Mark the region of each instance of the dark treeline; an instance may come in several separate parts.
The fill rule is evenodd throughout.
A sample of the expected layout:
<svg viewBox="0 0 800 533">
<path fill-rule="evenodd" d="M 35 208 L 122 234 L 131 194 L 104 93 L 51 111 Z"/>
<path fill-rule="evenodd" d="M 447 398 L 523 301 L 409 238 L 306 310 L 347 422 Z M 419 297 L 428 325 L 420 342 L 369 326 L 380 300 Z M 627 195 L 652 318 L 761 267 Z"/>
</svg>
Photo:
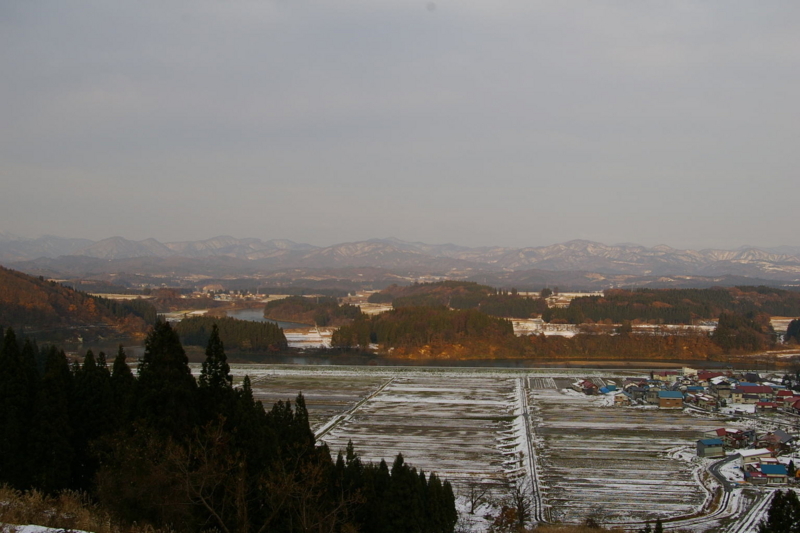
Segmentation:
<svg viewBox="0 0 800 533">
<path fill-rule="evenodd" d="M 754 317 L 748 317 L 729 312 L 722 312 L 719 317 L 718 324 L 710 338 L 726 352 L 738 351 L 743 352 L 754 352 L 764 350 L 775 342 L 775 334 L 770 322 L 768 315 L 761 314 Z"/>
<path fill-rule="evenodd" d="M 131 315 L 141 318 L 148 323 L 155 323 L 158 314 L 156 308 L 149 301 L 142 299 L 114 300 L 102 297 L 94 296 L 98 304 L 106 308 L 116 317 L 123 319 Z"/>
<path fill-rule="evenodd" d="M 773 347 L 774 336 L 768 322 L 752 320 L 735 314 L 723 314 L 720 318 L 720 325 L 713 334 L 685 332 L 680 335 L 634 335 L 629 328 L 620 328 L 620 334 L 580 334 L 570 337 L 536 335 L 516 337 L 509 321 L 472 310 L 454 310 L 443 307 L 403 307 L 386 313 L 361 319 L 336 330 L 332 338 L 332 347 L 350 349 L 365 349 L 371 344 L 378 344 L 381 350 L 398 357 L 499 358 L 522 358 L 544 361 L 555 359 L 651 359 L 706 360 L 730 353 L 752 353 Z"/>
<path fill-rule="evenodd" d="M 338 325 L 361 317 L 361 309 L 357 306 L 346 304 L 340 304 L 337 298 L 321 296 L 312 297 L 294 296 L 287 298 L 270 301 L 265 305 L 264 316 L 272 319 L 314 324 L 320 326 Z"/>
<path fill-rule="evenodd" d="M 795 319 L 788 324 L 785 338 L 786 342 L 793 343 L 800 343 L 800 319 Z"/>
<path fill-rule="evenodd" d="M 260 287 L 248 289 L 252 293 L 265 294 L 273 294 L 299 296 L 314 295 L 320 295 L 335 298 L 339 298 L 348 296 L 350 290 L 343 288 L 309 287 L 293 286 L 258 286 Z M 351 282 L 346 285 L 351 285 Z"/>
<path fill-rule="evenodd" d="M 546 321 L 560 320 L 570 323 L 581 323 L 587 320 L 620 323 L 628 321 L 654 322 L 668 324 L 691 324 L 694 320 L 716 319 L 723 311 L 752 316 L 763 314 L 773 316 L 800 316 L 800 292 L 766 287 L 743 287 L 700 289 L 640 289 L 632 290 L 612 289 L 606 290 L 603 296 L 574 298 L 567 309 L 552 308 L 545 311 L 541 317 Z"/>
<path fill-rule="evenodd" d="M 257 322 L 226 317 L 195 316 L 184 319 L 175 326 L 176 331 L 185 345 L 206 346 L 215 326 L 218 327 L 219 335 L 225 345 L 240 351 L 277 351 L 286 349 L 288 345 L 283 330 L 276 324 L 269 322 Z"/>
<path fill-rule="evenodd" d="M 528 318 L 542 314 L 547 308 L 546 300 L 539 298 L 532 298 L 518 294 L 516 290 L 506 291 L 499 290 L 473 282 L 453 281 L 444 281 L 432 283 L 418 283 L 405 287 L 394 285 L 380 292 L 370 295 L 368 301 L 372 303 L 391 303 L 396 308 L 416 306 L 444 306 L 456 309 L 476 309 L 493 316 L 509 318 Z"/>
<path fill-rule="evenodd" d="M 121 348 L 110 367 L 103 354 L 87 353 L 83 363 L 70 366 L 63 351 L 50 346 L 39 349 L 32 340 L 19 341 L 11 328 L 5 334 L 0 352 L 0 481 L 20 490 L 37 489 L 53 495 L 62 490 L 80 490 L 119 521 L 182 531 L 265 532 L 402 532 L 407 531 L 452 532 L 457 517 L 451 484 L 408 467 L 399 455 L 391 466 L 363 464 L 351 446 L 334 461 L 326 446 L 316 446 L 302 394 L 293 402 L 278 402 L 268 412 L 255 400 L 248 377 L 239 388 L 233 386 L 224 348 L 216 328 L 212 328 L 199 380 L 193 377 L 178 336 L 168 323 L 159 321 L 148 336 L 136 377 L 130 369 Z"/>
</svg>

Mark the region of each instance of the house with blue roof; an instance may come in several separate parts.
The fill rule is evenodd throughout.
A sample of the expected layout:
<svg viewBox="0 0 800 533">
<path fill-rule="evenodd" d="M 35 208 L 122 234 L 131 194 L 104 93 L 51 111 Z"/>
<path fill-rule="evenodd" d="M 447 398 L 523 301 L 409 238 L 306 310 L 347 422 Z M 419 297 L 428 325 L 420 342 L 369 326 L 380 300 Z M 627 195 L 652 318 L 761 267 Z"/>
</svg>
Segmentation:
<svg viewBox="0 0 800 533">
<path fill-rule="evenodd" d="M 679 391 L 667 391 L 663 390 L 658 392 L 658 404 L 660 409 L 683 409 L 683 393 Z"/>
<path fill-rule="evenodd" d="M 710 438 L 706 439 L 701 439 L 697 441 L 697 457 L 711 457 L 715 458 L 720 457 L 725 457 L 724 444 L 721 438 Z"/>
<path fill-rule="evenodd" d="M 766 476 L 768 484 L 786 484 L 788 480 L 788 472 L 785 464 L 761 464 L 761 473 Z"/>
</svg>

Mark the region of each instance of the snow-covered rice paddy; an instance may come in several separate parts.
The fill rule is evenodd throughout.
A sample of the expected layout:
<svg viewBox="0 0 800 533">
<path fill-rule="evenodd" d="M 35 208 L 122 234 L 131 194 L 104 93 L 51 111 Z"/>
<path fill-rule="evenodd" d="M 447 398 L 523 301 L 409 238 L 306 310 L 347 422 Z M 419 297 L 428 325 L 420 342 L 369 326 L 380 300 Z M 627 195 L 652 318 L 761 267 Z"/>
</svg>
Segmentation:
<svg viewBox="0 0 800 533">
<path fill-rule="evenodd" d="M 551 518 L 569 522 L 581 521 L 590 515 L 604 516 L 607 521 L 651 520 L 692 514 L 704 504 L 708 493 L 697 482 L 695 464 L 675 459 L 668 451 L 688 447 L 692 451 L 698 438 L 705 438 L 704 432 L 720 426 L 720 421 L 693 417 L 682 411 L 607 406 L 604 397 L 588 397 L 570 390 L 551 388 L 536 388 L 531 391 L 531 405 L 534 410 L 535 440 L 538 452 L 541 487 Z"/>
<path fill-rule="evenodd" d="M 705 514 L 715 486 L 694 454 L 696 439 L 708 437 L 707 431 L 732 424 L 711 415 L 643 407 L 614 407 L 609 396 L 586 396 L 568 387 L 580 377 L 601 385 L 625 378 L 620 371 L 483 369 L 467 368 L 307 367 L 244 365 L 232 368 L 238 379 L 249 373 L 255 394 L 267 407 L 276 400 L 294 399 L 299 390 L 304 393 L 312 426 L 319 440 L 328 444 L 334 455 L 351 441 L 364 461 L 391 461 L 401 452 L 407 463 L 450 480 L 457 494 L 463 497 L 474 483 L 489 488 L 489 498 L 499 503 L 508 496 L 515 479 L 531 489 L 534 516 L 547 521 L 578 522 L 593 514 L 605 522 L 640 524 L 645 520 L 666 519 Z M 745 512 L 753 499 L 736 492 L 724 501 L 729 511 L 707 518 L 688 518 L 674 525 L 697 531 L 725 530 L 731 518 Z M 469 529 L 482 532 L 485 522 Z"/>
</svg>

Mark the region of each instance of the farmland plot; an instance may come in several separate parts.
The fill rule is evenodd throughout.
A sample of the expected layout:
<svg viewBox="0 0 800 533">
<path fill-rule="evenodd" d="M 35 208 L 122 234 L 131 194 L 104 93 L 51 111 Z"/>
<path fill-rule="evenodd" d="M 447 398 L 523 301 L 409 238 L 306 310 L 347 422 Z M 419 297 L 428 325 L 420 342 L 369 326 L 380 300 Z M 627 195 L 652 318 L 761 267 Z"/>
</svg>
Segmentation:
<svg viewBox="0 0 800 533">
<path fill-rule="evenodd" d="M 609 521 L 641 520 L 693 514 L 703 503 L 707 494 L 697 482 L 692 464 L 671 459 L 665 452 L 683 446 L 693 447 L 704 432 L 719 427 L 721 421 L 695 418 L 681 411 L 604 406 L 605 397 L 588 397 L 570 390 L 537 388 L 531 390 L 530 406 L 533 410 L 534 426 L 541 490 L 552 519 L 573 522 L 580 521 L 594 513 Z"/>
<path fill-rule="evenodd" d="M 263 402 L 266 409 L 270 409 L 273 404 L 280 400 L 294 402 L 299 391 L 303 393 L 308 411 L 311 428 L 315 431 L 333 417 L 347 411 L 355 406 L 360 400 L 376 390 L 390 378 L 384 375 L 375 375 L 368 373 L 347 373 L 331 374 L 312 371 L 266 371 L 253 366 L 250 367 L 233 367 L 232 374 L 243 377 L 242 371 L 250 375 L 254 398 Z"/>
<path fill-rule="evenodd" d="M 377 462 L 384 458 L 389 464 L 400 451 L 408 463 L 427 472 L 433 471 L 452 482 L 456 493 L 463 492 L 469 483 L 487 484 L 495 497 L 504 496 L 507 483 L 506 472 L 515 461 L 512 425 L 514 417 L 514 400 L 515 380 L 511 378 L 452 374 L 444 376 L 420 374 L 398 376 L 378 394 L 366 401 L 350 419 L 334 428 L 324 439 L 334 452 L 345 447 L 350 439 L 364 460 Z"/>
</svg>

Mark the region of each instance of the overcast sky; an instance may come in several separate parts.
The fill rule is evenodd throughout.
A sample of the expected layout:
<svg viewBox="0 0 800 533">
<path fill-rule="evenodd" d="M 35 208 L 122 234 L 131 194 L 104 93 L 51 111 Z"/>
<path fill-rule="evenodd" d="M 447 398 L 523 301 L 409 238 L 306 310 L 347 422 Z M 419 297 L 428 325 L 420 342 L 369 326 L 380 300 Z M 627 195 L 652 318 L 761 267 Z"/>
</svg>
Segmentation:
<svg viewBox="0 0 800 533">
<path fill-rule="evenodd" d="M 132 239 L 189 240 L 227 234 L 239 237 L 284 238 L 321 245 L 379 237 L 468 245 L 535 246 L 581 238 L 608 243 L 665 244 L 681 248 L 799 245 L 798 192 L 800 174 L 800 2 L 676 1 L 395 0 L 55 1 L 3 0 L 0 6 L 0 231 L 32 237 L 44 234 L 100 239 L 117 234 Z"/>
</svg>

